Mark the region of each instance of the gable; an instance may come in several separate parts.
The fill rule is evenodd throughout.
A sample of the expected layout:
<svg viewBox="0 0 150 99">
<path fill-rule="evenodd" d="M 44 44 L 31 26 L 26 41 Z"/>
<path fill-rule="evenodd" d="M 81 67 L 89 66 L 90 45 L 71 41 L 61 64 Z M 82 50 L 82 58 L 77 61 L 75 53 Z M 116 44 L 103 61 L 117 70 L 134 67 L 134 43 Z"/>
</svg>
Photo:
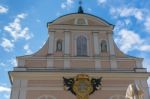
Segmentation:
<svg viewBox="0 0 150 99">
<path fill-rule="evenodd" d="M 100 26 L 113 27 L 113 25 L 98 17 L 88 14 L 70 14 L 68 15 L 62 16 L 51 22 L 48 22 L 48 25 L 54 25 L 52 24 L 57 25 L 85 25 L 96 26 Z M 85 24 L 82 24 L 83 23 Z"/>
</svg>

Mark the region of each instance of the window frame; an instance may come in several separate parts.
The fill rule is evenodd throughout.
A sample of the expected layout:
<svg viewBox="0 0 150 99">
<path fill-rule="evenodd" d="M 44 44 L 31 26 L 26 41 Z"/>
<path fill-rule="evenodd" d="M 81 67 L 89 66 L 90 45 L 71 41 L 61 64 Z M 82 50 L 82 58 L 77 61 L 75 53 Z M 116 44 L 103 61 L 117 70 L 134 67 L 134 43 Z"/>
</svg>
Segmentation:
<svg viewBox="0 0 150 99">
<path fill-rule="evenodd" d="M 87 37 L 83 35 L 79 35 L 76 39 L 76 56 L 88 56 L 88 41 Z M 82 47 L 85 46 L 85 48 Z M 79 46 L 79 44 L 80 44 L 80 45 Z M 80 51 L 79 52 L 79 50 L 80 50 Z"/>
</svg>

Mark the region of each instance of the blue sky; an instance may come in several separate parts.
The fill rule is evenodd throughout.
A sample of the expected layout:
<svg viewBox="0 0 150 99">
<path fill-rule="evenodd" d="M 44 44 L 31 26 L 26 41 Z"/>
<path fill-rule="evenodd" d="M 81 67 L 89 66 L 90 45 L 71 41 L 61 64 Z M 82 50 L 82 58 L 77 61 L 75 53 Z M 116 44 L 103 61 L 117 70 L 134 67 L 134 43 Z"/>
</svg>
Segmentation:
<svg viewBox="0 0 150 99">
<path fill-rule="evenodd" d="M 78 0 L 0 0 L 0 57 L 0 95 L 1 99 L 9 99 L 10 87 L 10 82 L 8 76 L 8 71 L 12 70 L 16 64 L 15 57 L 17 56 L 34 53 L 43 45 L 48 37 L 46 23 L 55 19 L 60 16 L 65 14 L 77 12 L 78 6 Z M 114 38 L 117 44 L 122 51 L 131 55 L 145 58 L 143 63 L 146 68 L 150 71 L 150 12 L 150 0 L 83 0 L 83 7 L 85 12 L 88 13 L 93 14 L 106 20 L 110 23 L 115 24 L 114 34 Z M 149 83 L 150 86 L 150 80 Z"/>
</svg>

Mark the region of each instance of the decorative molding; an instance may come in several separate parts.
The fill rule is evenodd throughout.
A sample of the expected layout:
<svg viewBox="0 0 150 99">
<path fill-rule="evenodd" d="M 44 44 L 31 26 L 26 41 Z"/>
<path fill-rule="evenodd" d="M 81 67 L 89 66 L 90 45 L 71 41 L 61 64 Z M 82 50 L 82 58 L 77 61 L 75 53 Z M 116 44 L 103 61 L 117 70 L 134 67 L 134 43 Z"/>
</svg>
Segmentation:
<svg viewBox="0 0 150 99">
<path fill-rule="evenodd" d="M 110 99 L 124 99 L 125 97 L 126 96 L 118 95 L 114 95 L 109 98 Z"/>
<path fill-rule="evenodd" d="M 44 91 L 42 90 L 51 91 L 64 91 L 64 87 L 60 86 L 55 86 L 51 87 L 28 87 L 25 89 L 29 91 L 30 89 L 31 91 L 34 90 L 39 90 Z M 127 87 L 125 87 L 127 86 L 123 87 L 118 86 L 110 87 L 105 86 L 107 87 L 103 86 L 101 90 L 104 91 L 102 90 L 112 91 L 116 90 L 117 91 L 123 91 L 121 90 L 126 91 Z"/>
<path fill-rule="evenodd" d="M 113 30 L 111 29 L 113 28 L 100 25 L 94 26 L 87 25 L 83 25 L 82 27 L 79 25 L 69 26 L 71 25 L 58 25 L 54 24 L 56 25 L 53 24 L 53 27 L 49 27 L 49 29 L 57 30 L 61 30 L 66 31 L 64 30 L 75 31 L 80 31 L 78 30 L 83 31 L 94 31 L 92 30 L 99 31 L 108 31 L 109 32 Z"/>
<path fill-rule="evenodd" d="M 26 79 L 31 80 L 29 79 L 34 80 L 58 80 L 62 79 L 63 75 L 65 77 L 71 77 L 75 76 L 80 73 L 82 73 L 78 70 L 73 72 L 72 71 L 68 72 L 48 72 L 50 71 L 44 72 L 40 71 L 32 72 L 34 71 L 22 72 L 9 72 L 9 74 L 12 81 L 13 78 L 13 81 L 15 76 L 15 79 L 24 79 L 22 78 Z M 129 79 L 127 80 L 131 79 L 134 80 L 139 79 L 144 80 L 142 79 L 147 79 L 149 77 L 149 73 L 136 73 L 133 71 L 126 71 L 124 72 L 120 71 L 122 72 L 113 71 L 115 72 L 111 71 L 112 72 L 108 71 L 100 71 L 98 72 L 94 71 L 92 72 L 86 72 L 86 74 L 94 77 L 98 77 L 100 74 L 103 78 L 108 79 Z"/>
<path fill-rule="evenodd" d="M 88 25 L 88 20 L 85 18 L 75 18 L 74 24 L 77 25 Z M 78 24 L 79 19 L 83 19 L 85 23 L 83 24 Z"/>
<path fill-rule="evenodd" d="M 56 97 L 52 95 L 44 95 L 37 97 L 37 99 L 56 99 Z"/>
<path fill-rule="evenodd" d="M 29 56 L 23 56 L 21 57 L 17 57 L 17 59 L 20 58 L 18 59 L 31 60 L 45 60 L 48 58 L 42 57 L 38 56 L 40 57 L 31 56 L 33 57 Z M 116 60 L 119 61 L 132 61 L 138 59 L 144 59 L 142 58 L 132 57 L 128 56 L 130 57 L 116 57 Z M 99 56 L 100 59 L 106 61 L 104 60 L 109 60 L 110 58 L 110 56 L 102 57 Z M 88 57 L 84 57 L 85 60 L 85 58 L 88 59 L 94 59 L 98 57 L 90 56 Z M 56 59 L 60 59 L 61 58 L 62 59 L 66 57 L 47 57 L 50 59 L 55 58 Z M 70 57 L 71 59 L 84 58 L 82 57 L 72 57 L 74 56 Z M 72 40 L 75 41 L 75 40 L 76 39 Z M 72 45 L 73 45 L 73 44 L 72 43 Z"/>
<path fill-rule="evenodd" d="M 63 77 L 64 85 L 65 90 L 68 91 L 69 91 L 73 94 L 79 99 L 88 99 L 88 97 L 96 91 L 97 91 L 101 88 L 102 84 L 101 85 L 102 79 L 102 77 L 97 78 L 93 78 L 92 76 L 92 78 L 85 74 L 79 74 L 74 77 L 68 78 Z"/>
</svg>

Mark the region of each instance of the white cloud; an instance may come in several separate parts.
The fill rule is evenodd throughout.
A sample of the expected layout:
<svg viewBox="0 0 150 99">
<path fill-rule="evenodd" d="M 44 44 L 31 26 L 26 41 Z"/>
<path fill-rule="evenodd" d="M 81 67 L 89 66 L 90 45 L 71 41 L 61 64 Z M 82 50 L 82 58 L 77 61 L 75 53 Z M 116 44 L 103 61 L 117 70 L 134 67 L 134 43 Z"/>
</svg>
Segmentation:
<svg viewBox="0 0 150 99">
<path fill-rule="evenodd" d="M 33 35 L 29 33 L 29 28 L 27 27 L 22 28 L 21 23 L 22 20 L 26 18 L 25 17 L 28 15 L 24 13 L 21 14 L 17 15 L 17 16 L 14 20 L 13 22 L 9 23 L 9 25 L 4 27 L 4 30 L 8 32 L 9 34 L 10 32 L 10 34 L 13 38 L 15 41 L 21 38 L 24 38 L 26 40 L 31 39 L 29 38 L 33 37 Z"/>
<path fill-rule="evenodd" d="M 39 19 L 37 19 L 36 22 L 39 23 L 42 21 Z"/>
<path fill-rule="evenodd" d="M 66 7 L 66 6 L 63 2 L 61 5 L 62 10 L 63 9 L 67 8 Z"/>
<path fill-rule="evenodd" d="M 5 63 L 1 62 L 0 61 L 0 66 L 5 67 L 7 65 Z"/>
<path fill-rule="evenodd" d="M 0 46 L 4 48 L 5 51 L 9 52 L 13 49 L 14 45 L 11 41 L 5 38 L 2 38 L 2 42 L 1 42 Z"/>
<path fill-rule="evenodd" d="M 141 44 L 143 41 L 140 39 L 139 34 L 138 36 L 135 32 L 124 29 L 121 30 L 121 32 L 120 30 L 118 34 L 120 37 L 116 39 L 116 41 L 120 46 L 121 50 L 125 51 L 123 52 L 128 52 L 128 51 L 133 49 L 134 48 L 133 45 Z"/>
<path fill-rule="evenodd" d="M 125 19 L 125 24 L 128 25 L 132 22 L 131 21 L 130 19 Z"/>
<path fill-rule="evenodd" d="M 62 15 L 60 12 L 57 12 L 56 15 L 58 17 Z"/>
<path fill-rule="evenodd" d="M 141 45 L 139 49 L 142 51 L 146 51 L 150 50 L 150 45 L 142 45 L 142 47 Z"/>
<path fill-rule="evenodd" d="M 5 93 L 4 96 L 5 99 L 10 99 L 10 93 Z"/>
<path fill-rule="evenodd" d="M 20 13 L 22 14 L 18 14 L 17 17 L 21 19 L 23 19 L 28 15 L 25 13 Z"/>
<path fill-rule="evenodd" d="M 144 25 L 145 25 L 146 31 L 150 32 L 150 17 L 149 17 L 147 18 L 146 19 Z"/>
<path fill-rule="evenodd" d="M 91 8 L 87 8 L 87 11 L 90 12 L 93 10 Z"/>
<path fill-rule="evenodd" d="M 8 12 L 8 8 L 4 7 L 0 5 L 0 14 L 3 13 L 7 13 Z"/>
<path fill-rule="evenodd" d="M 123 29 L 119 31 L 118 34 L 118 35 L 115 40 L 116 42 L 120 47 L 120 49 L 126 53 L 129 51 L 136 50 L 148 52 L 150 51 L 149 48 L 150 50 L 150 45 L 145 43 L 148 41 L 146 41 L 139 36 L 138 34 L 133 31 L 125 29 Z"/>
<path fill-rule="evenodd" d="M 31 54 L 32 52 L 32 51 L 27 43 L 25 46 L 24 44 L 24 49 L 26 52 L 26 54 Z"/>
<path fill-rule="evenodd" d="M 144 18 L 144 14 L 142 10 L 143 9 L 140 9 L 132 7 L 127 8 L 127 7 L 116 8 L 112 7 L 110 10 L 110 13 L 115 17 L 119 17 L 117 16 L 124 17 L 128 17 L 132 16 L 136 18 L 138 20 L 143 20 Z"/>
<path fill-rule="evenodd" d="M 4 86 L 0 86 L 0 92 L 10 92 L 12 90 L 9 88 Z"/>
<path fill-rule="evenodd" d="M 107 2 L 107 0 L 98 0 L 98 4 L 103 4 Z"/>
<path fill-rule="evenodd" d="M 126 24 L 124 23 L 126 22 L 122 21 L 118 20 L 116 23 L 114 30 L 115 32 L 120 31 L 120 29 L 124 28 Z"/>
<path fill-rule="evenodd" d="M 14 60 L 13 58 L 9 60 L 10 64 L 14 66 L 12 67 L 16 67 L 17 66 L 17 62 L 15 58 Z"/>
<path fill-rule="evenodd" d="M 61 8 L 63 9 L 67 9 L 71 8 L 71 7 L 74 2 L 74 0 L 66 0 L 66 2 L 61 3 Z"/>
</svg>

